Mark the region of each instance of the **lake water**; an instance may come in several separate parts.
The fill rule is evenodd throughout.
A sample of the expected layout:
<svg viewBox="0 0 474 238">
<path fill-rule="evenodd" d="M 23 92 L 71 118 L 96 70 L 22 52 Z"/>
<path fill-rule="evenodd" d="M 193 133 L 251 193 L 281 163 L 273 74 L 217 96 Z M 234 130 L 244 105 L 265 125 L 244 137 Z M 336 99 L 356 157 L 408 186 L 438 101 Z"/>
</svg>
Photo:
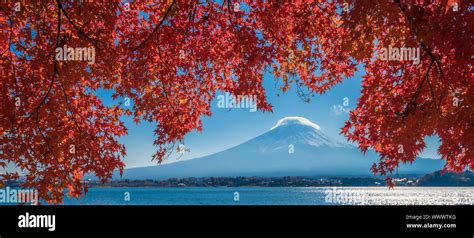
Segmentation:
<svg viewBox="0 0 474 238">
<path fill-rule="evenodd" d="M 162 188 L 90 188 L 88 194 L 79 199 L 65 199 L 65 205 L 347 205 L 351 204 L 360 205 L 448 205 L 463 204 L 474 205 L 474 187 L 398 187 L 390 190 L 386 187 L 196 187 Z"/>
</svg>

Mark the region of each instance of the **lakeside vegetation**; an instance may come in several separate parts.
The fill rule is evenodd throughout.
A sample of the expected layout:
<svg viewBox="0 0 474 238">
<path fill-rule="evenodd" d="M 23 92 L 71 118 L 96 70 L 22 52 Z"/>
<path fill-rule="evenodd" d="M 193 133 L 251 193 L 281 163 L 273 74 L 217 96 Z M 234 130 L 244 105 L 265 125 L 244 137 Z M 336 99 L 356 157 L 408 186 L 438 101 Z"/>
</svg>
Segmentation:
<svg viewBox="0 0 474 238">
<path fill-rule="evenodd" d="M 335 186 L 386 186 L 386 182 L 383 178 L 369 177 L 328 177 L 324 178 L 318 177 L 296 176 L 270 177 L 265 177 L 254 176 L 250 177 L 204 177 L 174 178 L 163 180 L 143 179 L 145 180 L 130 180 L 128 179 L 114 180 L 104 184 L 99 181 L 90 179 L 82 181 L 86 185 L 91 188 L 96 187 L 312 187 Z M 410 175 L 400 176 L 397 178 L 392 178 L 396 186 L 468 186 L 474 186 L 474 173 L 467 171 L 461 174 L 451 173 L 442 173 L 440 170 L 423 176 Z M 4 186 L 15 187 L 20 187 L 17 182 L 6 181 Z"/>
<path fill-rule="evenodd" d="M 310 187 L 333 186 L 386 186 L 386 182 L 384 178 L 370 177 L 329 177 L 325 178 L 317 177 L 290 176 L 278 177 L 262 177 L 255 176 L 251 177 L 204 177 L 198 178 L 194 177 L 186 178 L 172 178 L 164 180 L 154 180 L 150 179 L 142 180 L 130 180 L 126 179 L 120 180 L 115 180 L 105 184 L 93 180 L 83 181 L 91 187 Z M 401 176 L 392 179 L 396 186 L 474 186 L 474 173 L 468 171 L 459 174 L 453 173 L 442 173 L 440 170 L 423 176 L 409 175 Z"/>
<path fill-rule="evenodd" d="M 371 178 L 319 178 L 292 176 L 287 176 L 283 177 L 227 177 L 177 178 L 172 178 L 164 180 L 153 180 L 149 179 L 145 180 L 128 180 L 128 179 L 112 181 L 106 184 L 103 184 L 98 181 L 88 181 L 89 187 L 307 187 L 330 186 L 385 186 L 385 182 L 383 179 Z"/>
</svg>

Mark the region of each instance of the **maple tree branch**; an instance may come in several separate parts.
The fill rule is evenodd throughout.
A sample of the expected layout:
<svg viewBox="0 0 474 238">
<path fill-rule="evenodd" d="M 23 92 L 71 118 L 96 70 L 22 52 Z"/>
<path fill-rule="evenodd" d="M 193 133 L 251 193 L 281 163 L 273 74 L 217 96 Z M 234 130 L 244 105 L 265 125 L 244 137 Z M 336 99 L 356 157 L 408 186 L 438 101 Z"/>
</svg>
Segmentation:
<svg viewBox="0 0 474 238">
<path fill-rule="evenodd" d="M 326 13 L 327 13 L 327 10 L 322 8 L 321 7 L 319 4 L 319 2 L 315 2 L 316 6 L 320 9 L 321 12 Z M 335 22 L 333 18 L 329 16 L 328 17 L 330 20 L 334 25 L 335 26 L 339 26 L 339 24 Z M 336 27 L 332 27 L 333 29 Z"/>
<path fill-rule="evenodd" d="M 301 86 L 301 84 L 300 86 L 301 80 L 294 76 L 293 75 L 294 84 L 296 85 L 297 91 L 297 96 L 305 103 L 310 103 L 312 94 L 311 92 L 305 92 Z"/>
<path fill-rule="evenodd" d="M 68 109 L 71 113 L 73 121 L 75 124 L 80 133 L 81 135 L 82 133 L 82 131 L 78 124 L 77 120 L 76 119 L 75 114 L 76 114 L 72 109 L 69 102 L 68 96 L 64 87 L 62 83 L 58 77 L 58 81 L 63 93 L 64 98 L 66 103 L 66 105 Z"/>
<path fill-rule="evenodd" d="M 73 119 L 74 122 L 80 133 L 82 134 L 82 132 L 75 118 L 74 113 L 71 109 L 67 94 L 66 95 L 66 91 L 62 83 L 59 79 L 59 77 L 58 76 L 58 81 L 60 86 L 62 89 L 63 95 L 65 99 L 68 110 L 71 112 Z M 56 47 L 59 47 L 60 29 L 61 25 L 60 20 L 61 22 L 61 12 L 60 8 L 64 12 L 67 18 L 69 19 L 66 14 L 62 8 L 61 3 L 60 5 L 60 0 L 57 0 L 58 4 L 58 30 L 57 28 L 58 33 L 56 39 Z M 55 73 L 58 74 L 59 74 L 58 70 L 57 69 L 57 63 L 55 58 L 53 58 L 55 66 Z"/>
<path fill-rule="evenodd" d="M 10 62 L 12 67 L 13 77 L 15 88 L 15 97 L 17 96 L 18 88 L 18 84 L 16 76 L 16 69 L 15 65 L 13 61 L 11 48 L 13 33 L 13 20 L 11 16 L 2 8 L 4 7 L 0 7 L 0 9 L 7 17 L 10 22 L 10 27 L 8 41 L 8 47 L 2 53 L 1 52 L 2 58 L 4 54 L 8 52 Z M 11 125 L 12 125 L 11 129 L 11 133 L 14 134 L 15 132 L 15 126 L 16 110 L 13 110 L 12 116 L 10 120 L 11 120 Z"/>
<path fill-rule="evenodd" d="M 172 152 L 173 153 L 175 145 L 176 147 L 176 143 L 174 140 L 172 143 L 168 143 L 169 145 L 165 150 L 167 151 L 164 155 L 161 161 L 168 160 L 171 156 Z"/>
<path fill-rule="evenodd" d="M 45 156 L 49 153 L 51 153 L 53 157 L 57 160 L 57 159 L 53 152 L 53 149 L 49 143 L 49 140 L 45 134 L 44 136 L 44 133 L 39 124 L 39 111 L 41 107 L 45 102 L 52 89 L 52 87 L 54 83 L 55 80 L 54 79 L 57 73 L 57 63 L 55 60 L 54 65 L 54 72 L 52 77 L 50 86 L 47 93 L 40 104 L 38 106 L 35 111 L 35 122 L 36 126 L 48 149 L 47 154 L 46 152 Z M 29 116 L 33 115 L 33 113 Z M 29 118 L 28 116 L 27 121 Z"/>
<path fill-rule="evenodd" d="M 54 79 L 58 71 L 57 68 L 57 63 L 58 62 L 54 61 L 54 70 L 50 86 L 47 93 L 43 99 L 43 101 L 38 106 L 35 111 L 36 111 L 35 116 L 36 120 L 35 120 L 37 128 L 40 134 L 45 142 L 47 147 L 48 147 L 48 151 L 45 155 L 49 153 L 50 153 L 55 157 L 54 153 L 52 153 L 52 148 L 49 143 L 49 139 L 45 136 L 40 126 L 39 125 L 39 112 L 40 108 L 45 102 L 48 96 L 51 91 L 52 87 L 54 83 Z M 31 113 L 30 117 L 32 115 Z M 60 24 L 59 22 L 58 25 Z"/>
<path fill-rule="evenodd" d="M 72 21 L 67 12 L 63 7 L 60 1 L 61 0 L 57 0 L 58 7 L 59 7 L 62 12 L 63 12 L 66 17 L 68 21 L 69 22 L 70 22 L 73 27 L 79 34 L 80 35 L 87 39 L 90 43 L 94 45 L 94 47 L 100 50 L 100 47 L 94 42 L 99 40 L 93 39 L 86 34 L 85 34 L 83 30 L 82 30 Z"/>
<path fill-rule="evenodd" d="M 38 113 L 38 111 L 46 101 L 51 91 L 54 84 L 54 80 L 57 73 L 57 63 L 55 58 L 53 56 L 54 65 L 54 69 L 50 84 L 48 88 L 47 92 L 38 106 L 36 107 L 35 112 L 31 112 L 30 114 L 25 120 L 22 124 L 26 123 L 32 116 L 33 114 Z M 57 21 L 58 19 L 57 31 L 56 44 L 56 48 L 58 47 L 59 43 L 60 34 L 61 22 L 61 11 L 58 5 L 58 10 L 57 15 L 58 13 Z"/>
<path fill-rule="evenodd" d="M 175 108 L 171 102 L 171 101 L 167 93 L 164 85 L 163 85 L 164 83 L 160 81 L 160 85 L 162 89 L 164 95 L 169 105 L 173 112 L 174 116 L 176 116 L 180 122 L 181 122 L 180 118 L 175 110 Z"/>
<path fill-rule="evenodd" d="M 429 77 L 427 77 L 427 82 L 429 86 L 430 92 L 432 96 L 434 105 L 437 110 L 438 108 L 438 113 L 439 111 L 439 107 L 436 103 L 436 98 L 434 92 L 434 91 L 430 82 Z"/>
<path fill-rule="evenodd" d="M 441 64 L 438 59 L 434 56 L 429 48 L 422 42 L 421 41 L 421 45 L 425 51 L 429 54 L 431 59 L 436 63 L 437 70 L 440 76 L 442 81 L 444 81 L 444 73 L 442 69 Z M 434 102 L 437 109 L 441 106 L 442 101 L 443 97 L 443 93 L 441 93 L 438 105 Z M 449 88 L 453 91 L 455 91 L 450 84 L 448 84 Z M 435 100 L 434 95 L 433 93 L 433 100 Z M 430 88 L 432 91 L 431 85 L 430 83 Z"/>
<path fill-rule="evenodd" d="M 410 107 L 414 107 L 414 110 L 416 110 L 417 103 L 416 102 L 421 91 L 422 85 L 423 87 L 424 82 L 428 77 L 431 70 L 432 66 L 434 62 L 432 60 L 430 64 L 430 65 L 416 91 L 414 95 L 410 100 L 408 104 L 402 114 L 404 118 L 405 117 L 409 115 L 407 114 L 411 113 L 408 111 L 412 108 Z"/>
<path fill-rule="evenodd" d="M 3 52 L 2 51 L 2 55 L 8 51 L 10 51 L 12 41 L 13 31 L 13 21 L 10 15 L 1 7 L 0 8 L 0 9 L 8 18 L 10 22 L 10 28 L 8 44 L 8 48 Z"/>
<path fill-rule="evenodd" d="M 153 31 L 148 36 L 148 37 L 137 46 L 133 49 L 132 48 L 132 52 L 136 51 L 138 49 L 148 41 L 152 36 L 153 35 L 158 31 L 159 27 L 163 24 L 173 7 L 176 1 L 177 0 L 173 0 L 169 7 L 168 8 L 165 14 L 162 18 L 158 25 L 156 26 L 155 27 Z"/>
<path fill-rule="evenodd" d="M 54 84 L 55 73 L 54 71 L 52 78 L 47 92 L 40 103 L 36 108 L 35 110 L 37 114 L 37 112 L 42 106 L 44 104 L 50 93 Z M 32 116 L 32 115 L 36 113 L 33 113 L 33 112 L 25 119 L 24 123 L 28 121 Z"/>
<path fill-rule="evenodd" d="M 188 21 L 185 33 L 184 34 L 185 37 L 188 33 L 191 25 L 191 20 L 194 24 L 195 19 L 195 15 L 197 10 L 197 6 L 199 2 L 197 4 L 196 1 L 193 1 L 193 5 L 190 6 L 190 9 L 188 13 Z"/>
<path fill-rule="evenodd" d="M 416 94 L 416 96 L 414 100 L 416 102 L 417 99 L 419 94 L 421 91 L 422 86 L 425 80 L 429 77 L 429 73 L 431 70 L 432 66 L 434 62 L 433 59 L 430 63 L 430 65 L 423 78 L 422 81 L 417 89 L 415 96 Z"/>
<path fill-rule="evenodd" d="M 49 141 L 45 135 L 44 135 L 42 130 L 39 125 L 38 121 L 39 115 L 39 110 L 41 107 L 46 101 L 51 91 L 54 84 L 55 78 L 55 77 L 58 73 L 57 61 L 53 56 L 54 65 L 53 74 L 51 80 L 51 82 L 47 92 L 40 104 L 37 106 L 36 111 L 36 125 L 41 135 L 47 146 L 49 151 L 54 156 L 52 157 L 56 158 L 54 154 L 50 145 L 49 146 Z M 59 43 L 61 24 L 61 11 L 58 5 L 58 15 L 57 19 L 58 21 L 57 30 L 56 43 L 56 47 L 58 47 Z M 28 117 L 25 122 L 30 118 Z M 32 113 L 30 116 L 31 117 Z"/>
<path fill-rule="evenodd" d="M 233 19 L 232 21 L 230 13 L 231 5 L 230 0 L 227 0 L 226 2 L 227 4 L 227 8 L 229 13 L 228 17 L 230 22 L 233 23 Z"/>
<path fill-rule="evenodd" d="M 438 72 L 440 76 L 442 81 L 444 81 L 445 77 L 444 78 L 444 73 L 441 66 L 440 59 L 434 56 L 430 49 L 423 41 L 419 39 L 416 25 L 411 21 L 404 8 L 400 0 L 396 0 L 397 3 L 405 18 L 405 19 L 409 24 L 410 29 L 414 32 L 416 38 L 425 52 L 428 54 L 431 59 L 431 63 L 435 63 Z M 441 94 L 439 104 L 437 105 L 435 101 L 436 100 L 434 94 L 433 90 L 430 83 L 428 78 L 428 81 L 435 106 L 438 110 L 442 102 L 443 94 Z M 450 84 L 447 85 L 453 90 Z M 430 63 L 430 67 L 431 69 L 431 65 Z"/>
<path fill-rule="evenodd" d="M 406 12 L 406 10 L 402 5 L 400 0 L 397 0 L 398 5 L 400 9 L 404 15 L 405 19 L 409 24 L 410 28 L 412 29 L 415 34 L 416 38 L 417 39 L 424 50 L 430 56 L 431 60 L 435 62 L 437 68 L 442 80 L 444 80 L 444 73 L 442 69 L 441 64 L 439 61 L 439 59 L 435 57 L 431 51 L 426 45 L 423 41 L 419 40 L 416 27 L 412 22 Z"/>
<path fill-rule="evenodd" d="M 37 123 L 35 123 L 40 135 L 41 135 L 46 144 L 47 148 L 48 146 L 48 152 L 46 153 L 52 152 L 52 150 L 48 142 L 49 142 L 48 138 L 44 135 L 44 133 L 39 125 L 39 112 L 38 109 L 35 117 L 36 118 L 35 122 Z"/>
<path fill-rule="evenodd" d="M 443 80 L 444 78 L 444 74 L 440 64 L 439 59 L 435 57 L 431 51 L 424 43 L 420 41 L 420 43 L 422 47 L 429 55 L 431 59 L 435 62 L 440 75 Z"/>
</svg>

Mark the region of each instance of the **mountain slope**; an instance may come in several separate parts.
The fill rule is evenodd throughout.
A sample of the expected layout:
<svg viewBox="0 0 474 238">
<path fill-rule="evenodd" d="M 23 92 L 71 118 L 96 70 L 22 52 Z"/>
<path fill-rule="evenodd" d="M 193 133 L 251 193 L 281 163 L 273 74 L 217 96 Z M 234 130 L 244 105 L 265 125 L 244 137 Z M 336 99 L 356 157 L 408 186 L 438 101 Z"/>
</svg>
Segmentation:
<svg viewBox="0 0 474 238">
<path fill-rule="evenodd" d="M 298 117 L 287 117 L 278 121 L 276 125 L 267 132 L 248 141 L 226 150 L 204 157 L 162 165 L 130 169 L 126 169 L 122 178 L 135 179 L 162 179 L 176 177 L 243 176 L 371 176 L 370 167 L 379 158 L 375 152 L 368 151 L 365 156 L 353 145 L 339 142 L 324 134 L 319 126 L 304 118 Z M 402 165 L 399 170 L 399 174 L 424 174 L 441 169 L 443 165 L 443 161 L 427 159 L 419 159 L 412 165 Z"/>
</svg>

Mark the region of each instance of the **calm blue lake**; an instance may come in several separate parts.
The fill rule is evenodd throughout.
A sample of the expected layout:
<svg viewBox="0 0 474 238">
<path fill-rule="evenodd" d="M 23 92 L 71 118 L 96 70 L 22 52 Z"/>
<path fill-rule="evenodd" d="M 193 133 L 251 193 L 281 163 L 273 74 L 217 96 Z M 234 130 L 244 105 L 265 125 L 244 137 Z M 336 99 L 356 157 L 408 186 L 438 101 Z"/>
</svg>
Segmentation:
<svg viewBox="0 0 474 238">
<path fill-rule="evenodd" d="M 350 204 L 361 205 L 435 205 L 474 204 L 474 187 L 398 187 L 390 190 L 386 187 L 236 187 L 182 187 L 180 188 L 91 188 L 85 196 L 79 199 L 65 199 L 65 205 L 346 205 Z"/>
</svg>

